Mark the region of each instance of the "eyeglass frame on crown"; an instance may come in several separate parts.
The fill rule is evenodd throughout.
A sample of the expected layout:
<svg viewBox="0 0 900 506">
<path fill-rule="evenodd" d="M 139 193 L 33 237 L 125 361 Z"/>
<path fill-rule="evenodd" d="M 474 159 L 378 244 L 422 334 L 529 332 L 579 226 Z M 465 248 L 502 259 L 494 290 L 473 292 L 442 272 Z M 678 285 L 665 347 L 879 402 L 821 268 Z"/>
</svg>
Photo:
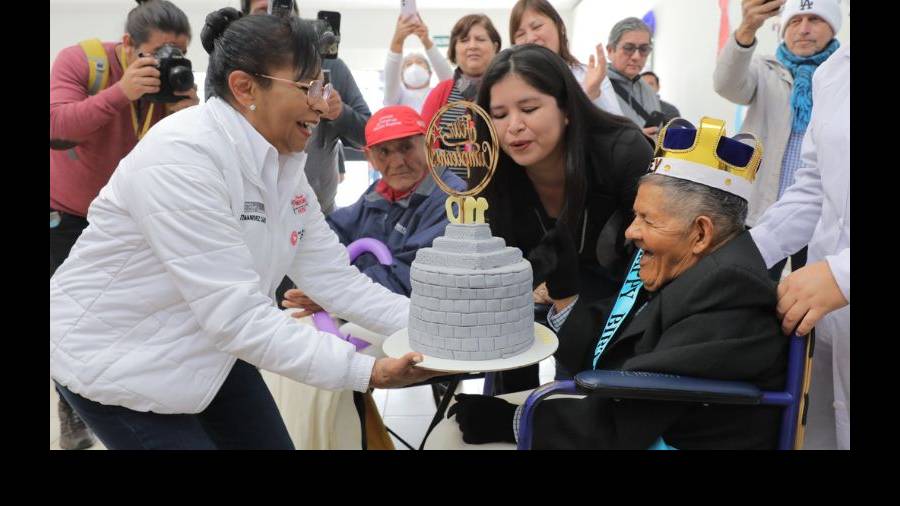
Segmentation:
<svg viewBox="0 0 900 506">
<path fill-rule="evenodd" d="M 306 94 L 308 105 L 313 105 L 314 101 L 320 98 L 327 101 L 329 99 L 334 88 L 331 83 L 325 84 L 323 79 L 317 80 L 312 80 L 308 82 L 298 81 L 293 81 L 288 79 L 280 78 L 263 74 L 254 74 L 255 76 L 283 82 L 291 84 L 295 86 Z M 312 91 L 319 86 L 320 92 Z"/>
<path fill-rule="evenodd" d="M 614 49 L 622 50 L 626 55 L 631 56 L 635 51 L 639 51 L 642 56 L 647 56 L 652 52 L 653 48 L 653 44 L 643 44 L 639 46 L 629 43 Z M 631 47 L 629 50 L 629 45 Z"/>
</svg>

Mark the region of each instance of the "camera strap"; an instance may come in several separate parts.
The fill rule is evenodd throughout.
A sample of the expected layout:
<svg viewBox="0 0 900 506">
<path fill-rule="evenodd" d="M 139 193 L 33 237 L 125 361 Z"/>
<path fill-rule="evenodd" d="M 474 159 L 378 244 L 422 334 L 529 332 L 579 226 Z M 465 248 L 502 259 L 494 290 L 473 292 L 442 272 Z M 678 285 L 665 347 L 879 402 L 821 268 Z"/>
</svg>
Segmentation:
<svg viewBox="0 0 900 506">
<path fill-rule="evenodd" d="M 141 140 L 148 130 L 153 116 L 155 103 L 151 103 L 148 109 L 142 128 L 139 127 L 138 117 L 136 104 L 133 100 L 130 105 L 132 124 L 137 140 Z M 124 46 L 119 46 L 117 49 L 117 55 L 124 74 L 124 72 L 127 67 L 124 54 Z"/>
</svg>

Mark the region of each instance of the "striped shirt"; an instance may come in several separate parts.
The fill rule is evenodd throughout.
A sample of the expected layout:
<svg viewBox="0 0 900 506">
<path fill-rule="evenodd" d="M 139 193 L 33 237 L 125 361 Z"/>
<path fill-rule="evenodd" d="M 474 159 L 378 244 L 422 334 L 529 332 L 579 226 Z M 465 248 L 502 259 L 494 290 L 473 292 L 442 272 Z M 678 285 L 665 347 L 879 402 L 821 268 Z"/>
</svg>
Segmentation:
<svg viewBox="0 0 900 506">
<path fill-rule="evenodd" d="M 797 131 L 792 131 L 787 144 L 783 158 L 779 184 L 778 198 L 780 199 L 784 193 L 795 181 L 795 173 L 801 163 L 801 151 L 803 139 L 805 131 Z"/>
</svg>

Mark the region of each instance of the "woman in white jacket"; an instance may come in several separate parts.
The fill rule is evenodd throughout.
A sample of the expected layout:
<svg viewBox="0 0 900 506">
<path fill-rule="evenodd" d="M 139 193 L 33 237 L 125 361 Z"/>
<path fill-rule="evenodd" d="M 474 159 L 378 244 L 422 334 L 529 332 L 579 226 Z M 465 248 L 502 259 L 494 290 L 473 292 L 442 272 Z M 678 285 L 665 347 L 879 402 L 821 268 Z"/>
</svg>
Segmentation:
<svg viewBox="0 0 900 506">
<path fill-rule="evenodd" d="M 301 153 L 326 104 L 329 89 L 322 84 L 315 31 L 295 17 L 247 16 L 229 7 L 208 15 L 201 37 L 210 58 L 209 72 L 217 97 L 160 121 L 121 163 L 88 211 L 90 224 L 50 282 L 50 372 L 63 394 L 109 449 L 200 448 L 294 448 L 274 403 L 256 366 L 320 388 L 365 391 L 371 387 L 395 387 L 417 382 L 434 375 L 413 367 L 422 355 L 411 353 L 400 359 L 375 359 L 356 353 L 354 345 L 299 323 L 273 305 L 274 291 L 285 274 L 326 309 L 380 333 L 390 334 L 406 325 L 409 301 L 379 286 L 350 265 L 344 249 L 328 226 L 302 170 L 306 155 Z"/>
</svg>

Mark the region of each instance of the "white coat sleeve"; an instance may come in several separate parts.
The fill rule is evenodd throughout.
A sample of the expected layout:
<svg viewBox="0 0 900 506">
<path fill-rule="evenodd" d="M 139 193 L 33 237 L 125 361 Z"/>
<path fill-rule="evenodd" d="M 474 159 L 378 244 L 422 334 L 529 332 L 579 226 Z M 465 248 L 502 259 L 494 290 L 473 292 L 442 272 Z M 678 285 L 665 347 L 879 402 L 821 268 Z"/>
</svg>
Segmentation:
<svg viewBox="0 0 900 506">
<path fill-rule="evenodd" d="M 401 54 L 388 51 L 384 69 L 384 81 L 385 85 L 383 103 L 386 106 L 396 105 L 401 103 L 402 98 L 401 67 L 402 58 Z"/>
<path fill-rule="evenodd" d="M 816 147 L 812 132 L 813 128 L 808 128 L 802 144 L 800 167 L 795 174 L 795 182 L 785 192 L 780 199 L 767 210 L 750 232 L 766 263 L 769 268 L 809 244 L 821 215 L 824 196 L 820 171 L 818 167 Z M 815 109 L 809 125 L 813 125 Z"/>
<path fill-rule="evenodd" d="M 749 106 L 755 97 L 758 84 L 758 63 L 753 61 L 753 53 L 759 42 L 755 39 L 751 46 L 746 48 L 739 45 L 736 40 L 733 32 L 718 57 L 713 77 L 713 83 L 715 92 L 732 103 Z"/>
<path fill-rule="evenodd" d="M 450 65 L 444 54 L 438 49 L 437 45 L 433 45 L 426 53 L 434 72 L 437 77 L 439 82 L 453 78 L 453 70 Z"/>
<path fill-rule="evenodd" d="M 610 80 L 608 76 L 605 76 L 603 81 L 601 84 L 601 95 L 593 102 L 596 106 L 612 114 L 622 116 L 624 115 L 617 96 Z"/>
<path fill-rule="evenodd" d="M 154 165 L 138 169 L 119 179 L 116 187 L 149 246 L 162 263 L 203 330 L 202 336 L 211 340 L 217 348 L 259 367 L 313 386 L 331 390 L 349 389 L 366 391 L 374 362 L 373 358 L 357 353 L 353 345 L 296 321 L 274 306 L 271 299 L 262 293 L 258 274 L 253 267 L 253 259 L 243 237 L 240 224 L 230 208 L 230 195 L 220 172 L 214 168 L 188 165 Z"/>
<path fill-rule="evenodd" d="M 829 255 L 825 258 L 834 277 L 845 299 L 850 303 L 850 249 L 849 247 L 834 255 Z"/>
<path fill-rule="evenodd" d="M 288 274 L 298 288 L 328 312 L 380 334 L 388 336 L 408 325 L 409 299 L 394 293 L 373 281 L 350 264 L 346 249 L 325 220 L 318 203 L 314 200 L 310 203 L 309 220 L 306 224 L 303 237 L 298 244 L 298 250 Z"/>
</svg>

